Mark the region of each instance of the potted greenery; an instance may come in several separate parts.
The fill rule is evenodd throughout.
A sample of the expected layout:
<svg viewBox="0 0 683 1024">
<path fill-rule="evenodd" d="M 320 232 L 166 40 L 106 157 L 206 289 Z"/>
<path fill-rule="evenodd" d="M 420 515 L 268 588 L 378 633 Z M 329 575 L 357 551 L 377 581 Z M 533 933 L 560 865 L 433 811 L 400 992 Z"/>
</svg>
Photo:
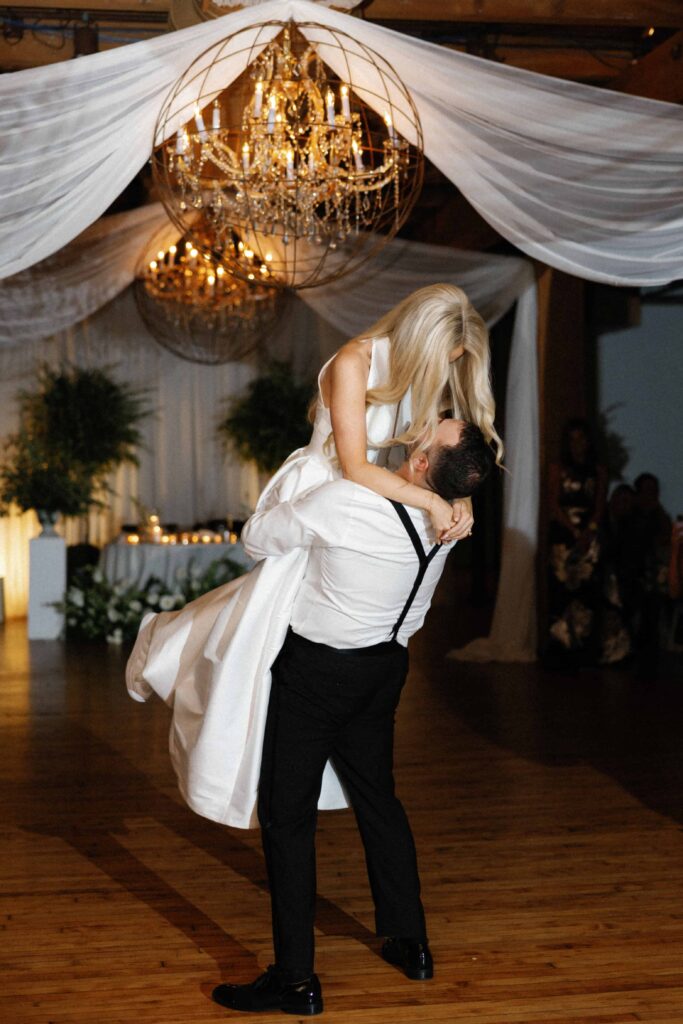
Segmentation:
<svg viewBox="0 0 683 1024">
<path fill-rule="evenodd" d="M 40 370 L 37 390 L 19 392 L 21 428 L 7 440 L 4 459 L 0 465 L 0 514 L 7 514 L 12 503 L 24 511 L 35 509 L 43 525 L 53 523 L 58 514 L 69 516 L 84 514 L 91 505 L 102 504 L 95 494 L 106 487 L 106 476 L 123 461 L 136 462 L 135 447 L 142 441 L 138 425 L 147 414 L 142 393 L 114 380 L 105 370 L 63 366 L 53 369 L 45 366 Z"/>
<path fill-rule="evenodd" d="M 293 450 L 307 444 L 310 438 L 311 428 L 307 414 L 312 395 L 312 387 L 295 381 L 289 366 L 282 362 L 273 362 L 264 374 L 249 384 L 244 395 L 232 403 L 229 412 L 218 425 L 219 436 L 231 445 L 243 461 L 253 461 L 261 472 L 272 474 Z"/>
<path fill-rule="evenodd" d="M 52 534 L 59 513 L 69 516 L 85 513 L 91 501 L 92 481 L 90 475 L 79 466 L 67 464 L 59 454 L 47 450 L 42 438 L 34 436 L 25 428 L 10 437 L 6 447 L 5 460 L 0 470 L 0 514 L 6 514 L 13 503 L 23 511 L 36 510 L 44 534 Z"/>
<path fill-rule="evenodd" d="M 58 515 L 73 516 L 85 513 L 90 506 L 103 504 L 96 494 L 107 490 L 106 477 L 122 461 L 136 462 L 135 448 L 142 438 L 137 425 L 146 414 L 141 393 L 116 381 L 104 370 L 62 366 L 56 369 L 44 367 L 39 372 L 37 389 L 19 393 L 20 429 L 8 438 L 0 468 L 0 515 L 7 514 L 13 505 L 24 511 L 35 510 L 43 527 L 41 536 L 30 541 L 28 634 L 30 639 L 54 639 L 63 629 L 64 614 L 56 606 L 63 599 L 66 583 L 66 548 L 64 540 L 55 534 L 54 525 Z"/>
</svg>

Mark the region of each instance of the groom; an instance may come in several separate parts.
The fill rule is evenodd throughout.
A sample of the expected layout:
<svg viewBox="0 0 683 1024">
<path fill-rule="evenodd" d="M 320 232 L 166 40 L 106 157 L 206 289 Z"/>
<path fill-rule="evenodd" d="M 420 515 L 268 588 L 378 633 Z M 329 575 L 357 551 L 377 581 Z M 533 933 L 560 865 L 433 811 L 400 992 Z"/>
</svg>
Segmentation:
<svg viewBox="0 0 683 1024">
<path fill-rule="evenodd" d="M 263 750 L 258 809 L 272 902 L 275 965 L 249 985 L 221 984 L 213 992 L 214 1001 L 231 1009 L 313 1015 L 323 1011 L 320 982 L 313 972 L 314 949 L 316 808 L 325 763 L 331 758 L 352 802 L 363 842 L 376 914 L 376 934 L 386 937 L 381 956 L 415 980 L 431 979 L 434 970 L 428 946 L 413 837 L 403 807 L 394 794 L 393 763 L 394 716 L 408 669 L 407 641 L 423 622 L 449 549 L 432 541 L 428 516 L 343 479 L 319 487 L 301 499 L 252 515 L 241 537 L 247 552 L 256 559 L 285 553 L 295 548 L 310 548 L 308 566 L 296 598 L 289 633 L 272 669 L 272 685 Z M 462 421 L 442 420 L 429 450 L 413 452 L 396 474 L 451 501 L 470 495 L 491 470 L 494 456 L 477 427 Z"/>
</svg>

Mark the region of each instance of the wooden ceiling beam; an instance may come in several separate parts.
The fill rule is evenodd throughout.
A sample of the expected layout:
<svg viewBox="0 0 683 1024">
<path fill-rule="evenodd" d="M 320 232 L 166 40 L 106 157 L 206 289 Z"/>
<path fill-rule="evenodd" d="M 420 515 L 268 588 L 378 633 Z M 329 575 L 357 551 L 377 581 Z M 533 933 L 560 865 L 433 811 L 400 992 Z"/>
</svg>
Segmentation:
<svg viewBox="0 0 683 1024">
<path fill-rule="evenodd" d="M 143 14 L 151 12 L 167 12 L 169 8 L 169 0 L 66 0 L 60 4 L 59 0 L 18 0 L 14 3 L 0 4 L 0 11 L 4 14 L 10 11 L 19 16 L 33 16 L 36 10 L 59 10 L 64 12 L 65 16 L 74 11 L 86 11 L 101 12 L 104 17 L 109 12 L 139 12 Z"/>
<path fill-rule="evenodd" d="M 506 23 L 572 25 L 683 27 L 683 4 L 678 0 L 370 0 L 362 9 L 362 16 L 371 21 L 397 20 Z"/>
<path fill-rule="evenodd" d="M 626 93 L 676 103 L 683 103 L 683 31 L 679 31 L 664 42 L 645 57 L 633 64 L 609 84 L 612 89 Z"/>
</svg>

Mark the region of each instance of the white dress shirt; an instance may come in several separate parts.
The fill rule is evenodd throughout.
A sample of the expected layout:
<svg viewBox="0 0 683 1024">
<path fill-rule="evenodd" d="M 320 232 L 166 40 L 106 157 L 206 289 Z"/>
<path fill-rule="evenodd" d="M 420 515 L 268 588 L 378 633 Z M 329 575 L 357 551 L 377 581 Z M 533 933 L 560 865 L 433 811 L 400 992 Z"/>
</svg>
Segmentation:
<svg viewBox="0 0 683 1024">
<path fill-rule="evenodd" d="M 296 596 L 290 623 L 294 632 L 311 640 L 341 649 L 365 647 L 389 640 L 411 592 L 420 564 L 413 544 L 392 503 L 375 492 L 346 480 L 338 480 L 322 485 L 294 502 L 283 502 L 270 509 L 252 515 L 240 536 L 247 553 L 254 559 L 283 554 L 297 548 L 310 549 L 306 572 Z M 422 582 L 396 638 L 405 647 L 410 636 L 422 626 L 450 547 L 443 544 L 430 562 Z M 427 513 L 406 506 L 427 555 L 435 542 Z"/>
</svg>

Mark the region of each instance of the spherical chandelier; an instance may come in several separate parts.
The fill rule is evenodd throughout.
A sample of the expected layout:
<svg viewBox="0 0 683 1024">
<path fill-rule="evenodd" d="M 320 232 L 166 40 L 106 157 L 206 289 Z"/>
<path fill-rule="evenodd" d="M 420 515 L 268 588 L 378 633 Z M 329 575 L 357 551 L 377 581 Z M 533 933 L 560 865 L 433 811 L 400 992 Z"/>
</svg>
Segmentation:
<svg viewBox="0 0 683 1024">
<path fill-rule="evenodd" d="M 394 236 L 409 214 L 421 187 L 423 170 L 422 136 L 419 118 L 411 96 L 391 66 L 381 56 L 347 34 L 318 24 L 273 21 L 243 29 L 211 47 L 188 68 L 164 102 L 155 131 L 154 172 L 159 194 L 174 224 L 227 263 L 235 234 L 254 250 L 271 257 L 269 266 L 276 284 L 297 289 L 322 284 L 355 269 Z M 205 235 L 199 236 L 193 224 L 199 211 Z"/>
<path fill-rule="evenodd" d="M 216 261 L 209 253 L 199 250 L 191 240 L 183 238 L 177 243 L 157 251 L 154 259 L 144 261 L 138 269 L 135 284 L 135 296 L 139 312 L 146 326 L 156 341 L 177 356 L 189 361 L 213 365 L 252 358 L 273 331 L 282 309 L 283 292 L 271 286 L 269 266 L 241 242 L 235 242 L 229 265 Z M 240 266 L 242 275 L 239 279 L 233 272 L 234 266 Z"/>
</svg>

